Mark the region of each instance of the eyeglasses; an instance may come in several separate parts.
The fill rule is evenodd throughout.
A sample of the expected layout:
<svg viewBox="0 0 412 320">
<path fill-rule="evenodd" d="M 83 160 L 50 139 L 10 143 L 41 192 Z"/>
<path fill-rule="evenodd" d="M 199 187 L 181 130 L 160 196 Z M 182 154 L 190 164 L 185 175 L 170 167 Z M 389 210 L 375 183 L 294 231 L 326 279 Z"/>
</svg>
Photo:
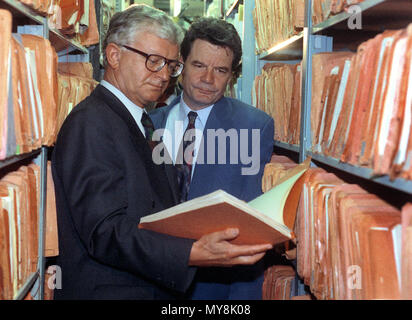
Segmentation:
<svg viewBox="0 0 412 320">
<path fill-rule="evenodd" d="M 169 72 L 171 77 L 176 77 L 180 75 L 183 69 L 184 65 L 180 62 L 176 60 L 170 60 L 162 56 L 154 54 L 148 54 L 134 48 L 130 47 L 126 45 L 121 45 L 125 48 L 131 51 L 139 54 L 146 58 L 145 66 L 149 71 L 154 72 L 159 72 L 167 63 Z"/>
</svg>

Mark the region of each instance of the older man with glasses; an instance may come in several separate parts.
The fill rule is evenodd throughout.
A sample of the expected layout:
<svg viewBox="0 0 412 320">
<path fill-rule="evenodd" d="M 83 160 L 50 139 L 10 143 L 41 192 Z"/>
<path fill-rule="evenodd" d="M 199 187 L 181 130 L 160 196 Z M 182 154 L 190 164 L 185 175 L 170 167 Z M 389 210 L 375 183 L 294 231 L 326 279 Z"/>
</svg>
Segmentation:
<svg viewBox="0 0 412 320">
<path fill-rule="evenodd" d="M 60 130 L 52 158 L 52 170 L 55 187 L 60 251 L 56 264 L 61 268 L 62 287 L 55 290 L 55 299 L 166 299 L 181 298 L 193 279 L 198 266 L 230 266 L 240 264 L 250 265 L 261 259 L 271 245 L 235 246 L 228 241 L 237 236 L 238 229 L 230 229 L 206 235 L 197 241 L 173 237 L 137 228 L 141 217 L 177 204 L 180 196 L 176 188 L 176 174 L 172 165 L 153 163 L 151 147 L 155 146 L 151 138 L 153 125 L 144 108 L 158 99 L 167 87 L 171 77 L 177 77 L 184 67 L 179 58 L 179 45 L 183 37 L 181 30 L 165 13 L 144 5 L 135 5 L 113 16 L 103 45 L 105 72 L 104 79 L 88 97 L 73 109 Z"/>
</svg>

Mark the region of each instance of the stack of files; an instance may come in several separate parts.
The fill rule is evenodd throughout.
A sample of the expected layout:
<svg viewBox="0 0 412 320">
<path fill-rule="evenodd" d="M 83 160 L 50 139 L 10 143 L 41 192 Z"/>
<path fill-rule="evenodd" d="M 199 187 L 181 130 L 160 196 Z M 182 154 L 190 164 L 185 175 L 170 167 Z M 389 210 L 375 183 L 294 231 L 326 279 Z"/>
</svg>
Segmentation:
<svg viewBox="0 0 412 320">
<path fill-rule="evenodd" d="M 58 100 L 57 129 L 57 133 L 65 119 L 72 109 L 80 102 L 90 95 L 91 91 L 97 86 L 98 82 L 92 78 L 92 68 L 90 63 L 74 62 L 64 62 L 58 64 Z"/>
<path fill-rule="evenodd" d="M 0 160 L 37 149 L 42 145 L 51 145 L 54 141 L 56 135 L 57 99 L 57 56 L 49 41 L 41 37 L 30 35 L 11 34 L 11 27 L 12 21 L 11 14 L 5 10 L 0 10 L 1 30 L 3 36 L 0 57 L 0 87 L 1 93 L 0 130 L 1 134 L 0 145 Z"/>
<path fill-rule="evenodd" d="M 304 0 L 297 0 L 293 1 L 289 0 L 256 0 L 255 7 L 253 14 L 253 18 L 255 27 L 255 34 L 257 50 L 260 53 L 281 42 L 286 40 L 303 29 L 304 23 Z"/>
<path fill-rule="evenodd" d="M 346 183 L 331 173 L 327 172 L 320 168 L 311 168 L 305 173 L 304 182 L 298 209 L 295 231 L 297 238 L 297 271 L 316 298 L 321 299 L 400 299 L 400 228 L 401 218 L 400 211 L 374 195 L 367 192 L 357 185 Z"/>
<path fill-rule="evenodd" d="M 83 46 L 88 47 L 99 43 L 99 31 L 98 29 L 96 13 L 95 4 L 94 0 L 88 0 L 89 4 L 88 17 L 88 21 L 89 23 L 87 28 L 85 27 L 83 33 L 80 33 L 80 42 Z M 85 26 L 84 24 L 82 25 Z"/>
<path fill-rule="evenodd" d="M 259 54 L 280 43 L 288 39 L 302 31 L 304 27 L 305 7 L 305 0 L 256 0 L 253 15 L 257 52 Z M 326 20 L 333 15 L 337 14 L 345 10 L 352 5 L 362 2 L 364 0 L 312 0 L 312 24 L 316 25 Z"/>
<path fill-rule="evenodd" d="M 295 277 L 296 273 L 291 266 L 281 265 L 274 265 L 269 267 L 265 270 L 262 295 L 262 300 L 287 300 L 291 299 L 291 286 Z M 288 170 L 294 168 L 298 165 L 292 160 L 286 156 L 273 154 L 270 162 L 265 165 L 262 181 L 262 191 L 266 192 L 278 184 L 281 178 L 285 176 Z"/>
<path fill-rule="evenodd" d="M 273 154 L 270 162 L 265 165 L 264 171 L 262 179 L 262 192 L 266 192 L 271 189 L 278 184 L 278 181 L 286 174 L 287 170 L 293 168 L 298 165 L 294 161 L 289 158 L 285 156 Z"/>
<path fill-rule="evenodd" d="M 299 144 L 301 108 L 301 64 L 268 63 L 263 67 L 261 75 L 255 77 L 252 95 L 252 104 L 264 111 L 273 117 L 275 126 L 275 133 L 274 140 L 282 142 L 297 145 Z"/>
<path fill-rule="evenodd" d="M 323 291 L 319 288 L 324 285 L 322 279 L 326 279 L 326 274 L 331 274 L 331 270 L 330 266 L 325 265 L 326 252 L 331 249 L 328 239 L 324 239 L 327 235 L 324 224 L 324 216 L 321 215 L 324 205 L 322 202 L 322 195 L 327 194 L 333 187 L 341 182 L 335 175 L 326 172 L 320 168 L 310 168 L 304 176 L 304 181 L 298 207 L 295 227 L 295 231 L 297 235 L 297 271 L 306 285 L 310 286 L 312 293 L 319 299 L 323 299 Z"/>
<path fill-rule="evenodd" d="M 0 9 L 0 31 L 2 35 L 2 39 L 0 49 L 0 139 L 0 160 L 6 157 L 7 149 L 7 138 L 9 137 L 8 130 L 9 129 L 8 122 L 8 116 L 10 116 L 10 123 L 14 120 L 8 113 L 8 104 L 9 106 L 8 95 L 9 89 L 11 61 L 10 56 L 11 48 L 12 16 L 9 11 Z"/>
<path fill-rule="evenodd" d="M 44 257 L 51 257 L 58 256 L 59 252 L 58 241 L 58 236 L 56 206 L 55 192 L 53 179 L 52 174 L 51 165 L 51 161 L 47 161 L 47 175 L 46 198 L 46 203 L 45 222 L 46 220 L 45 229 L 45 234 Z"/>
<path fill-rule="evenodd" d="M 64 34 L 70 37 L 72 37 L 80 31 L 80 22 L 85 12 L 85 4 L 86 0 L 61 0 L 57 1 L 54 1 L 53 9 L 53 13 L 49 18 L 49 27 L 60 30 Z M 89 8 L 87 3 L 87 14 Z M 88 20 L 88 14 L 87 17 Z"/>
<path fill-rule="evenodd" d="M 313 13 L 312 18 L 312 22 L 314 26 L 330 18 L 334 15 L 347 11 L 353 5 L 359 4 L 365 0 L 312 0 L 312 11 Z"/>
<path fill-rule="evenodd" d="M 347 81 L 345 81 L 350 67 L 351 58 L 355 54 L 348 52 L 326 52 L 313 55 L 312 62 L 312 84 L 311 119 L 312 144 L 316 150 L 322 151 L 325 143 L 321 144 L 319 136 L 329 137 L 335 130 L 334 126 L 329 127 L 327 131 L 324 125 L 325 119 L 333 116 L 333 113 L 327 111 L 335 109 L 340 110 L 342 106 L 342 95 L 345 93 Z M 334 107 L 337 103 L 338 105 Z"/>
<path fill-rule="evenodd" d="M 405 300 L 412 300 L 412 203 L 408 203 L 403 206 L 401 213 L 402 217 L 402 256 L 401 271 L 402 275 L 401 280 L 401 298 Z"/>
<path fill-rule="evenodd" d="M 99 43 L 99 37 L 94 0 L 53 0 L 48 21 L 50 28 L 59 30 L 64 35 L 78 42 L 85 46 L 93 45 Z"/>
<path fill-rule="evenodd" d="M 19 290 L 31 274 L 37 270 L 38 247 L 38 236 L 39 232 L 38 223 L 38 214 L 40 191 L 40 169 L 37 165 L 31 164 L 27 166 L 22 166 L 16 171 L 8 173 L 0 179 L 0 270 L 0 299 L 13 299 Z"/>
<path fill-rule="evenodd" d="M 49 13 L 52 8 L 52 7 L 54 0 L 19 0 L 19 2 L 20 2 L 31 8 L 35 11 L 44 16 L 45 16 Z"/>
<path fill-rule="evenodd" d="M 348 9 L 350 6 L 358 4 L 364 1 L 365 0 L 329 0 L 326 2 L 330 2 L 330 13 L 333 14 L 337 14 Z"/>
<path fill-rule="evenodd" d="M 30 35 L 21 35 L 21 38 L 26 54 L 30 53 L 30 57 L 32 62 L 31 67 L 33 81 L 34 95 L 38 96 L 38 100 L 37 103 L 42 110 L 38 112 L 39 116 L 39 122 L 42 134 L 41 137 L 41 145 L 50 146 L 54 143 L 56 135 L 57 101 L 57 55 L 54 49 L 48 40 L 38 36 Z"/>
<path fill-rule="evenodd" d="M 343 54 L 332 61 L 333 66 L 318 72 L 321 61 L 328 61 L 327 54 L 314 56 L 314 73 L 316 77 L 312 101 L 313 105 L 311 116 L 313 152 L 323 154 L 353 165 L 371 168 L 375 175 L 389 175 L 392 179 L 400 177 L 406 179 L 412 179 L 412 113 L 411 109 L 412 101 L 412 24 L 406 29 L 387 31 L 359 45 L 356 55 Z M 323 82 L 323 89 L 317 84 Z"/>
<path fill-rule="evenodd" d="M 292 266 L 286 265 L 272 265 L 265 270 L 264 276 L 264 280 L 262 288 L 262 300 L 290 300 L 291 298 L 292 285 L 293 285 L 296 273 Z"/>
</svg>

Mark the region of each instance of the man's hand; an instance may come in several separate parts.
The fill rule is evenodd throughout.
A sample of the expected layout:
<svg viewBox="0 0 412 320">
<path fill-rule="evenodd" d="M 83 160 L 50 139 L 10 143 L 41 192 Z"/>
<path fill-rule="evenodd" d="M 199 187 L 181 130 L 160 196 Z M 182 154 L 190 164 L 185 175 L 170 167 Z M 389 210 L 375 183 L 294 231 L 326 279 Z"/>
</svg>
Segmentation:
<svg viewBox="0 0 412 320">
<path fill-rule="evenodd" d="M 235 239 L 239 233 L 238 229 L 229 228 L 223 231 L 215 232 L 204 236 L 194 243 L 191 250 L 189 261 L 189 265 L 207 267 L 213 266 L 224 267 L 228 267 L 236 265 L 251 265 L 257 262 L 265 255 L 266 251 L 272 249 L 272 244 L 250 245 L 235 245 L 230 243 L 229 241 Z"/>
</svg>

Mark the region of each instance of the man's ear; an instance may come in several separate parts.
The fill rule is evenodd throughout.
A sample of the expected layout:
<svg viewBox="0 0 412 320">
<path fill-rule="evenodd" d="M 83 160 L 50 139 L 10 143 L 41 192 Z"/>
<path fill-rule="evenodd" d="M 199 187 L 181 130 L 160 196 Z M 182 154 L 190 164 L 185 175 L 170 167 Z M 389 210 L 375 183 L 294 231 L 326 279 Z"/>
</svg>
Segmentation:
<svg viewBox="0 0 412 320">
<path fill-rule="evenodd" d="M 121 48 L 117 45 L 114 43 L 109 43 L 106 48 L 106 57 L 107 61 L 111 68 L 115 70 L 119 67 L 120 59 Z"/>
</svg>

